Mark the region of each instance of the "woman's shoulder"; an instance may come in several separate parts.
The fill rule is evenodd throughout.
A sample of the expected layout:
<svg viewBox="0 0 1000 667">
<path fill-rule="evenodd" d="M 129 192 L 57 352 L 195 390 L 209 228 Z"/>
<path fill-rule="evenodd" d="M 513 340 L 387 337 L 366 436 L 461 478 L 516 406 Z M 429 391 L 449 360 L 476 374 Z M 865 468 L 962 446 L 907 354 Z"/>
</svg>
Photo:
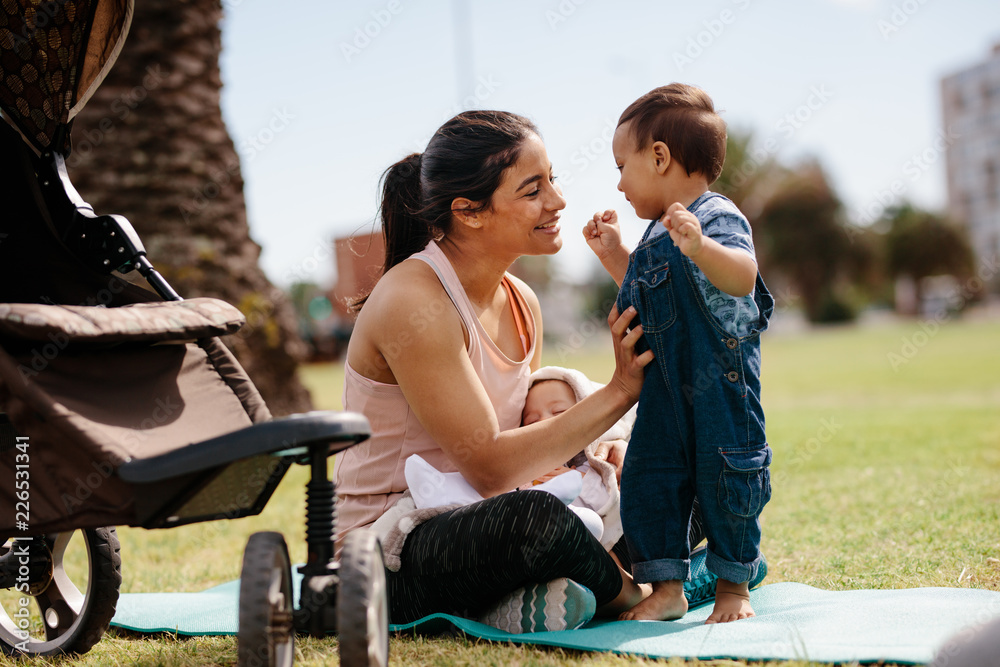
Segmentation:
<svg viewBox="0 0 1000 667">
<path fill-rule="evenodd" d="M 369 321 L 377 321 L 380 326 L 393 328 L 418 326 L 430 318 L 448 318 L 452 314 L 457 318 L 458 314 L 451 299 L 432 268 L 423 261 L 408 259 L 394 266 L 380 278 L 365 303 L 359 316 L 359 325 L 362 318 Z"/>
<path fill-rule="evenodd" d="M 423 261 L 408 259 L 394 266 L 379 279 L 369 297 L 368 301 L 384 302 L 393 307 L 404 305 L 411 299 L 432 298 L 439 293 L 444 295 L 445 291 L 433 268 Z"/>
<path fill-rule="evenodd" d="M 358 315 L 348 349 L 348 362 L 364 376 L 376 381 L 391 384 L 401 384 L 399 376 L 403 356 L 407 359 L 410 374 L 423 363 L 441 364 L 441 355 L 447 356 L 467 346 L 466 332 L 461 318 L 433 270 L 421 261 L 406 260 L 390 269 L 376 284 Z M 366 372 L 359 369 L 375 369 Z"/>
</svg>

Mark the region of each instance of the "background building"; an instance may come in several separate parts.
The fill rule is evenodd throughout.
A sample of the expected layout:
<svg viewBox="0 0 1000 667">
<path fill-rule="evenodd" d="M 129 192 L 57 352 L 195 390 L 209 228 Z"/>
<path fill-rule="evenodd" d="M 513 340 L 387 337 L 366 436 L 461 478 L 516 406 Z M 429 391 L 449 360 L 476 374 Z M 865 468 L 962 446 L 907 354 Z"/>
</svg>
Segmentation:
<svg viewBox="0 0 1000 667">
<path fill-rule="evenodd" d="M 947 185 L 950 212 L 967 226 L 973 249 L 982 262 L 1000 255 L 1000 43 L 997 43 L 986 61 L 946 77 L 942 80 L 943 122 L 942 142 L 946 153 Z"/>
<path fill-rule="evenodd" d="M 385 247 L 382 231 L 366 234 L 358 234 L 347 237 L 334 239 L 334 251 L 336 270 L 336 282 L 331 292 L 330 297 L 334 311 L 345 320 L 353 322 L 354 316 L 349 307 L 349 302 L 369 292 L 380 277 L 385 255 Z"/>
</svg>

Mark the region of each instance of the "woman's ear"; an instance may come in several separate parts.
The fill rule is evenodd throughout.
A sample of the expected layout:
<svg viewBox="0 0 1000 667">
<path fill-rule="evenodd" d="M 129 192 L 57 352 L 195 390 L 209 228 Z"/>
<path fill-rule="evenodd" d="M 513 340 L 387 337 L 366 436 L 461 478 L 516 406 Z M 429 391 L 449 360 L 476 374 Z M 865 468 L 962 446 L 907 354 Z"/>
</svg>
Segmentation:
<svg viewBox="0 0 1000 667">
<path fill-rule="evenodd" d="M 652 156 L 654 160 L 654 165 L 658 173 L 662 175 L 666 173 L 671 161 L 670 151 L 667 145 L 662 141 L 656 141 L 651 145 Z"/>
<path fill-rule="evenodd" d="M 478 228 L 482 226 L 482 222 L 479 218 L 479 204 L 468 199 L 459 197 L 453 200 L 451 208 L 455 221 L 472 228 Z"/>
</svg>

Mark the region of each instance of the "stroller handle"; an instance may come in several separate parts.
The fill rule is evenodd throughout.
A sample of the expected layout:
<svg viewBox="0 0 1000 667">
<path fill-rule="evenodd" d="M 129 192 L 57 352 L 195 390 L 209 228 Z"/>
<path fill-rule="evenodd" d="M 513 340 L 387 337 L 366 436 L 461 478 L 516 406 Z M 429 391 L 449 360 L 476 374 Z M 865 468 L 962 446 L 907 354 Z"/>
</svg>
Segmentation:
<svg viewBox="0 0 1000 667">
<path fill-rule="evenodd" d="M 116 472 L 123 481 L 135 484 L 153 483 L 228 464 L 238 460 L 264 454 L 273 454 L 321 443 L 330 443 L 329 455 L 345 449 L 369 438 L 371 433 L 369 422 L 363 415 L 357 413 L 316 411 L 266 421 L 167 453 L 150 458 L 133 460 L 122 464 Z"/>
<path fill-rule="evenodd" d="M 50 150 L 42 154 L 38 169 L 38 178 L 48 210 L 47 222 L 54 233 L 65 246 L 93 270 L 102 273 L 138 271 L 162 299 L 169 301 L 183 300 L 179 295 L 155 269 L 147 257 L 145 248 L 139 236 L 128 219 L 120 215 L 97 215 L 90 204 L 84 201 L 70 180 L 63 155 Z"/>
</svg>

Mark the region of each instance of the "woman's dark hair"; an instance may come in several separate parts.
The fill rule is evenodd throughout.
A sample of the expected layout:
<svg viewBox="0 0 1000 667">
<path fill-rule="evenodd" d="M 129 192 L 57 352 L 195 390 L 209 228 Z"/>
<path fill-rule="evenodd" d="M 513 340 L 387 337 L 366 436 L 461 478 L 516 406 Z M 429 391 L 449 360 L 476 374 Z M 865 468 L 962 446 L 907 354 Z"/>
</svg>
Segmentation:
<svg viewBox="0 0 1000 667">
<path fill-rule="evenodd" d="M 532 121 L 513 113 L 489 110 L 471 110 L 459 114 L 448 121 L 435 132 L 423 153 L 413 153 L 388 168 L 382 176 L 380 213 L 385 244 L 385 259 L 382 274 L 425 247 L 430 240 L 440 238 L 449 232 L 452 221 L 452 203 L 457 198 L 466 198 L 478 204 L 474 211 L 488 210 L 505 171 L 517 161 L 523 143 L 531 134 L 540 135 Z M 359 310 L 368 296 L 363 296 L 352 304 L 352 309 Z"/>
</svg>

